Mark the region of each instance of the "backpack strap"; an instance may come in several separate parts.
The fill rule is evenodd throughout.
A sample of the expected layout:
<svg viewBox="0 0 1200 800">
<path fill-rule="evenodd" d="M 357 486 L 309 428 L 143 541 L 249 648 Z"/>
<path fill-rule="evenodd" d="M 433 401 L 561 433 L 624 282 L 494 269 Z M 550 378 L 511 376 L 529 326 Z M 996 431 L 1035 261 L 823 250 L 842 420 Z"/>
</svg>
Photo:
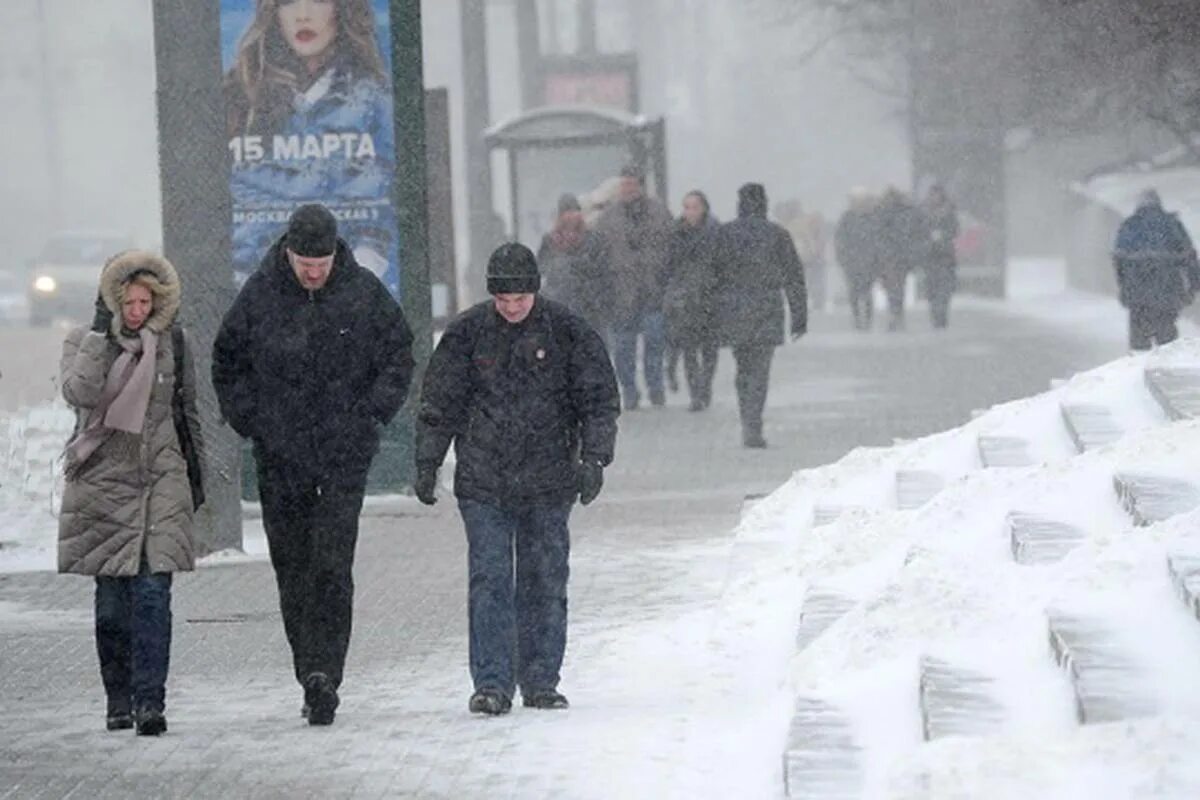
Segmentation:
<svg viewBox="0 0 1200 800">
<path fill-rule="evenodd" d="M 183 329 L 178 324 L 171 328 L 172 335 L 174 366 L 174 396 L 181 399 L 182 384 L 183 378 L 183 363 L 185 346 Z"/>
</svg>

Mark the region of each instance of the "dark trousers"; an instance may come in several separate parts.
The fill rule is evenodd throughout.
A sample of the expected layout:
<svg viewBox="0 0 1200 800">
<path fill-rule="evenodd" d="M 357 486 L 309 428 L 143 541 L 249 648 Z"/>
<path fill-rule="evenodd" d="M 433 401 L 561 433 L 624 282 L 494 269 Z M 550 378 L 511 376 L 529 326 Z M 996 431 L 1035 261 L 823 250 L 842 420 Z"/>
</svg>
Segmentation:
<svg viewBox="0 0 1200 800">
<path fill-rule="evenodd" d="M 1137 351 L 1149 350 L 1154 344 L 1165 345 L 1178 338 L 1178 331 L 1176 323 L 1178 314 L 1173 309 L 1147 306 L 1134 306 L 1129 309 L 1129 329 L 1130 349 Z"/>
<path fill-rule="evenodd" d="M 740 418 L 744 438 L 761 437 L 763 427 L 763 415 L 768 391 L 771 365 L 775 347 L 771 345 L 744 345 L 734 347 L 733 353 L 736 364 L 736 374 L 735 383 L 738 397 Z"/>
<path fill-rule="evenodd" d="M 264 526 L 277 583 L 285 632 L 292 651 L 296 679 L 303 685 L 308 674 L 324 672 L 336 687 L 340 687 L 351 634 L 354 587 L 352 569 L 365 488 L 365 472 L 350 479 L 323 482 L 299 478 L 283 469 L 259 467 L 259 484 Z"/>
<path fill-rule="evenodd" d="M 665 399 L 664 378 L 664 359 L 666 346 L 665 321 L 662 312 L 647 312 L 632 320 L 613 324 L 613 355 L 614 365 L 626 406 L 636 406 L 640 398 L 637 382 L 637 345 L 639 334 L 643 339 L 643 368 L 645 381 L 651 402 L 656 405 L 661 405 Z"/>
<path fill-rule="evenodd" d="M 151 574 L 143 563 L 143 573 L 133 577 L 97 577 L 95 596 L 95 635 L 102 679 L 110 707 L 121 710 L 149 708 L 160 711 L 165 709 L 165 687 L 168 674 L 172 630 L 171 597 L 171 573 Z"/>
<path fill-rule="evenodd" d="M 713 383 L 719 354 L 718 344 L 715 339 L 709 339 L 697 344 L 691 344 L 681 349 L 685 375 L 688 385 L 691 402 L 707 406 L 711 404 Z"/>
<path fill-rule="evenodd" d="M 906 274 L 893 274 L 886 274 L 882 282 L 887 298 L 889 314 L 889 329 L 898 330 L 904 327 L 906 278 Z"/>
<path fill-rule="evenodd" d="M 469 549 L 469 654 L 471 675 L 475 688 L 496 690 L 511 697 L 517 684 L 525 696 L 535 691 L 557 688 L 566 645 L 569 544 L 568 522 L 573 502 L 505 508 L 461 498 L 458 505 L 465 524 Z"/>
<path fill-rule="evenodd" d="M 956 278 L 953 270 L 941 267 L 927 269 L 926 276 L 926 289 L 929 300 L 932 323 L 935 328 L 941 329 L 948 328 L 950 303 L 955 287 Z"/>
<path fill-rule="evenodd" d="M 873 321 L 874 301 L 872 294 L 874 282 L 869 276 L 855 275 L 847 275 L 848 300 L 851 306 L 855 328 L 861 330 L 870 330 Z"/>
</svg>

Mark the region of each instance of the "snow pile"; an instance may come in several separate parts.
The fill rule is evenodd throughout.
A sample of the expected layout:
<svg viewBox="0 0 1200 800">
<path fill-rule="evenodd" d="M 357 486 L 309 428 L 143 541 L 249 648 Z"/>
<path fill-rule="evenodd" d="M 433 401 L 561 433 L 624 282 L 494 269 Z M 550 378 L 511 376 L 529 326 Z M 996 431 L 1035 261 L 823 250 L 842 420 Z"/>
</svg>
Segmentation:
<svg viewBox="0 0 1200 800">
<path fill-rule="evenodd" d="M 801 472 L 747 514 L 739 536 L 790 543 L 798 589 L 784 599 L 799 619 L 801 596 L 832 594 L 846 598 L 851 609 L 792 657 L 787 679 L 793 698 L 817 699 L 839 710 L 850 723 L 859 752 L 859 783 L 866 797 L 1005 797 L 1022 795 L 1059 798 L 1200 797 L 1200 696 L 1194 688 L 1200 669 L 1200 623 L 1176 595 L 1167 572 L 1167 555 L 1200 555 L 1200 510 L 1147 527 L 1136 527 L 1114 491 L 1115 474 L 1144 473 L 1196 483 L 1195 453 L 1200 451 L 1200 421 L 1169 423 L 1143 384 L 1146 366 L 1200 367 L 1200 340 L 1185 340 L 1152 354 L 1126 358 L 1076 377 L 1043 395 L 997 407 L 956 430 L 890 448 L 856 450 L 835 465 Z M 1104 724 L 1078 724 L 1071 680 L 1055 663 L 1048 644 L 1048 612 L 1102 622 L 1108 644 L 1129 661 L 1121 688 L 1154 710 Z M 1003 721 L 969 735 L 924 740 L 918 690 L 921 658 L 935 658 L 986 678 Z M 1082 538 L 1064 559 L 1052 563 L 1018 564 L 1014 558 L 1007 519 L 1014 512 L 1036 515 L 1078 528 Z M 1078 455 L 1062 421 L 1062 405 L 1081 403 L 1105 406 L 1124 434 L 1112 444 Z M 979 460 L 980 435 L 1025 439 L 1034 466 L 986 470 Z M 898 510 L 897 472 L 937 475 L 944 488 L 918 510 Z"/>
<path fill-rule="evenodd" d="M 56 566 L 57 515 L 62 486 L 60 455 L 75 425 L 75 414 L 60 400 L 49 404 L 19 411 L 10 415 L 0 414 L 0 572 L 53 570 Z"/>
</svg>

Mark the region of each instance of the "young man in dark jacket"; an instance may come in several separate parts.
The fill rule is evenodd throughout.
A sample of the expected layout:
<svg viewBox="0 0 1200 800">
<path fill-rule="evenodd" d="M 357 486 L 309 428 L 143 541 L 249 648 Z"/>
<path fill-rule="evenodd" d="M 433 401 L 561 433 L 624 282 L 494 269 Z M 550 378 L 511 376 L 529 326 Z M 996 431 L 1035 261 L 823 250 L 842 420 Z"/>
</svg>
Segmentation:
<svg viewBox="0 0 1200 800">
<path fill-rule="evenodd" d="M 788 301 L 792 338 L 797 339 L 807 331 L 807 297 L 803 267 L 791 237 L 785 229 L 767 219 L 768 203 L 764 186 L 751 183 L 740 188 L 738 198 L 738 219 L 723 225 L 718 234 L 715 259 L 716 281 L 716 314 L 723 344 L 732 347 L 736 365 L 736 383 L 744 446 L 748 448 L 765 448 L 767 444 L 763 436 L 763 419 L 774 349 L 784 343 L 784 296 Z"/>
<path fill-rule="evenodd" d="M 520 687 L 524 706 L 549 709 L 567 708 L 567 700 L 557 689 L 566 641 L 569 537 L 568 520 L 576 498 L 586 506 L 602 489 L 603 470 L 613 459 L 620 399 L 613 370 L 599 334 L 579 316 L 559 304 L 539 297 L 540 278 L 534 254 L 520 244 L 505 244 L 492 255 L 487 268 L 487 287 L 494 299 L 471 308 L 448 325 L 426 371 L 417 421 L 417 498 L 429 505 L 436 503 L 437 472 L 452 442 L 457 460 L 454 489 L 466 529 L 469 548 L 469 589 L 470 667 L 475 689 L 468 706 L 473 713 L 506 714 L 516 687 Z"/>
<path fill-rule="evenodd" d="M 381 427 L 390 421 L 407 398 L 413 371 L 412 333 L 398 304 L 372 272 L 358 265 L 346 243 L 337 236 L 336 220 L 326 207 L 306 204 L 293 213 L 286 233 L 269 251 L 258 270 L 247 281 L 223 321 L 214 344 L 212 375 L 222 414 L 238 434 L 253 441 L 265 530 L 277 579 L 285 631 L 292 650 L 296 677 L 304 688 L 305 712 L 311 725 L 332 724 L 351 630 L 353 592 L 352 567 L 368 470 L 379 445 Z"/>
</svg>

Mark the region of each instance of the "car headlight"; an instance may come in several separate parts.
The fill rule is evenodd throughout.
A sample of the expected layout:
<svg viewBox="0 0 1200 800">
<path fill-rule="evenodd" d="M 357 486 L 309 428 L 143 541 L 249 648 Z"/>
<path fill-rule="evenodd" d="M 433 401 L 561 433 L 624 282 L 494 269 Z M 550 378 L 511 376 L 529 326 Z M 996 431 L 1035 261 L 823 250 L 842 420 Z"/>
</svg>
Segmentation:
<svg viewBox="0 0 1200 800">
<path fill-rule="evenodd" d="M 47 294 L 54 293 L 57 288 L 57 283 L 53 277 L 44 275 L 36 278 L 33 284 L 34 289 L 39 292 Z"/>
</svg>

